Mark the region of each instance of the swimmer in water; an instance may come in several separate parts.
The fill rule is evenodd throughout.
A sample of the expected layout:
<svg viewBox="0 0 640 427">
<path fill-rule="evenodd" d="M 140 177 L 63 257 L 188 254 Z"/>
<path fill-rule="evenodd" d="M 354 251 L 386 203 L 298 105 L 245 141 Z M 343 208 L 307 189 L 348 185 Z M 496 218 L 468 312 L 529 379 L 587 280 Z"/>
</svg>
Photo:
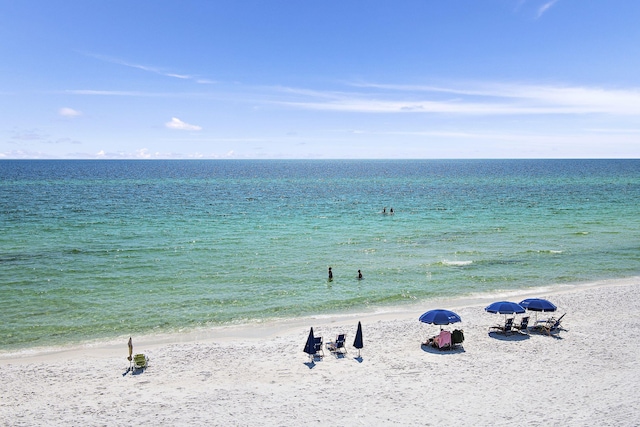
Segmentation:
<svg viewBox="0 0 640 427">
<path fill-rule="evenodd" d="M 363 279 L 363 274 L 362 276 L 361 270 L 358 270 L 358 278 L 359 280 Z"/>
</svg>

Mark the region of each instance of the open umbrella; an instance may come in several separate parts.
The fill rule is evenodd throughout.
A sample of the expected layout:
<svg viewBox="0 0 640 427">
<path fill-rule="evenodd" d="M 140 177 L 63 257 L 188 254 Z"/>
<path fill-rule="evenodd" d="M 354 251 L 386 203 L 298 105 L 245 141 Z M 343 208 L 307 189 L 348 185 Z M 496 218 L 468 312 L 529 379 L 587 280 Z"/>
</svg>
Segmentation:
<svg viewBox="0 0 640 427">
<path fill-rule="evenodd" d="M 353 346 L 359 350 L 358 357 L 360 357 L 360 351 L 363 347 L 363 339 L 361 322 L 359 321 L 354 341 Z"/>
<path fill-rule="evenodd" d="M 461 319 L 459 315 L 449 310 L 439 309 L 433 309 L 435 310 L 430 310 L 424 313 L 419 317 L 419 321 L 424 323 L 438 325 L 446 325 L 454 323 L 461 322 Z M 450 336 L 450 332 L 443 332 L 441 327 L 441 334 L 446 334 Z M 429 343 L 429 340 L 426 342 Z"/>
<path fill-rule="evenodd" d="M 522 301 L 519 304 L 527 310 L 536 312 L 535 317 L 535 322 L 538 322 L 537 316 L 537 312 L 554 312 L 558 309 L 554 304 L 549 301 L 545 299 L 537 298 L 530 298 Z"/>
<path fill-rule="evenodd" d="M 530 298 L 522 301 L 518 304 L 528 310 L 540 312 L 553 312 L 557 310 L 557 308 L 554 304 L 549 301 L 545 299 L 537 298 Z"/>
<path fill-rule="evenodd" d="M 419 320 L 424 323 L 439 325 L 447 325 L 453 323 L 461 322 L 461 319 L 459 315 L 449 310 L 439 309 L 435 309 L 426 312 L 420 316 Z"/>
<path fill-rule="evenodd" d="M 514 321 L 510 318 L 508 323 L 507 320 L 507 315 L 520 314 L 525 312 L 525 309 L 520 305 L 514 302 L 506 301 L 498 301 L 500 302 L 495 302 L 484 308 L 486 312 L 493 313 L 505 314 L 505 326 L 503 327 L 498 326 L 498 328 L 506 332 L 511 329 L 511 323 Z"/>
<path fill-rule="evenodd" d="M 309 354 L 310 358 L 314 358 L 313 357 L 316 353 L 315 346 L 313 328 L 311 327 L 309 335 L 304 348 L 304 352 L 308 354 Z"/>
<path fill-rule="evenodd" d="M 485 311 L 490 313 L 509 314 L 520 314 L 525 312 L 525 309 L 520 305 L 514 302 L 504 301 L 498 301 L 500 302 L 495 302 L 486 307 L 485 306 Z"/>
</svg>

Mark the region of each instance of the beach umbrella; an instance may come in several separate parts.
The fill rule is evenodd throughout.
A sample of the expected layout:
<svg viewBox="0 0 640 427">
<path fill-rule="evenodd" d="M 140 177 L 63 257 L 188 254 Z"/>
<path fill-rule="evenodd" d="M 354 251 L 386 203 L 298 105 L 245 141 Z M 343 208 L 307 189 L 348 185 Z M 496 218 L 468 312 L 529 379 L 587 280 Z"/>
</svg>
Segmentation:
<svg viewBox="0 0 640 427">
<path fill-rule="evenodd" d="M 360 357 L 360 351 L 363 347 L 363 339 L 361 322 L 359 321 L 354 341 L 353 346 L 359 350 L 358 357 Z"/>
<path fill-rule="evenodd" d="M 484 308 L 486 312 L 493 313 L 505 314 L 505 325 L 507 321 L 507 315 L 512 314 L 520 314 L 525 312 L 525 309 L 517 303 L 508 301 L 498 301 L 500 302 L 495 302 Z"/>
<path fill-rule="evenodd" d="M 461 322 L 461 319 L 459 315 L 449 310 L 439 309 L 434 309 L 426 312 L 419 317 L 420 322 L 431 324 L 440 325 L 447 325 L 453 323 Z"/>
<path fill-rule="evenodd" d="M 545 299 L 537 298 L 530 298 L 522 301 L 519 304 L 527 310 L 539 312 L 553 312 L 557 310 L 557 308 L 554 304 L 549 301 Z"/>
<path fill-rule="evenodd" d="M 424 313 L 419 317 L 419 321 L 424 323 L 438 325 L 448 325 L 454 323 L 461 322 L 460 316 L 454 312 L 449 310 L 439 309 L 433 309 L 435 310 L 430 310 Z"/>
<path fill-rule="evenodd" d="M 500 302 L 495 302 L 486 307 L 485 306 L 485 311 L 490 313 L 509 314 L 520 314 L 525 312 L 525 309 L 520 305 L 514 302 L 506 301 L 498 301 Z"/>
<path fill-rule="evenodd" d="M 527 310 L 536 312 L 535 317 L 535 322 L 538 323 L 537 312 L 554 312 L 558 309 L 554 304 L 549 301 L 545 299 L 537 298 L 531 298 L 521 301 L 519 304 Z"/>
<path fill-rule="evenodd" d="M 309 354 L 310 358 L 311 358 L 316 354 L 315 345 L 315 340 L 312 326 L 310 330 L 310 331 L 304 350 L 305 353 Z"/>
</svg>

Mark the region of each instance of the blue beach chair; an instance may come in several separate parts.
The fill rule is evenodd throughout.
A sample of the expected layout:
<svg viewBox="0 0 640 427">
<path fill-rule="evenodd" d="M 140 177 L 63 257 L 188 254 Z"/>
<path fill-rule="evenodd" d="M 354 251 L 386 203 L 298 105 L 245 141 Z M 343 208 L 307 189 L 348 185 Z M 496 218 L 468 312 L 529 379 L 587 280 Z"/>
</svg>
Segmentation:
<svg viewBox="0 0 640 427">
<path fill-rule="evenodd" d="M 490 331 L 495 329 L 497 333 L 498 332 L 506 334 L 510 333 L 513 327 L 513 318 L 507 318 L 504 325 L 498 325 L 492 326 L 490 327 Z"/>
</svg>

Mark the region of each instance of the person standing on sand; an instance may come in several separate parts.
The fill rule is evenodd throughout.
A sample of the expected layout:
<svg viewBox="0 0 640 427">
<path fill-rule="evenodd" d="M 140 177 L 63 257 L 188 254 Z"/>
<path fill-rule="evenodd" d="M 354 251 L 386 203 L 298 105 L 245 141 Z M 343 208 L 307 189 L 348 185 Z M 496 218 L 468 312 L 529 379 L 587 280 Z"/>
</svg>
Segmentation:
<svg viewBox="0 0 640 427">
<path fill-rule="evenodd" d="M 333 280 L 333 276 L 332 269 L 330 266 L 328 269 L 328 278 L 330 281 Z"/>
</svg>

